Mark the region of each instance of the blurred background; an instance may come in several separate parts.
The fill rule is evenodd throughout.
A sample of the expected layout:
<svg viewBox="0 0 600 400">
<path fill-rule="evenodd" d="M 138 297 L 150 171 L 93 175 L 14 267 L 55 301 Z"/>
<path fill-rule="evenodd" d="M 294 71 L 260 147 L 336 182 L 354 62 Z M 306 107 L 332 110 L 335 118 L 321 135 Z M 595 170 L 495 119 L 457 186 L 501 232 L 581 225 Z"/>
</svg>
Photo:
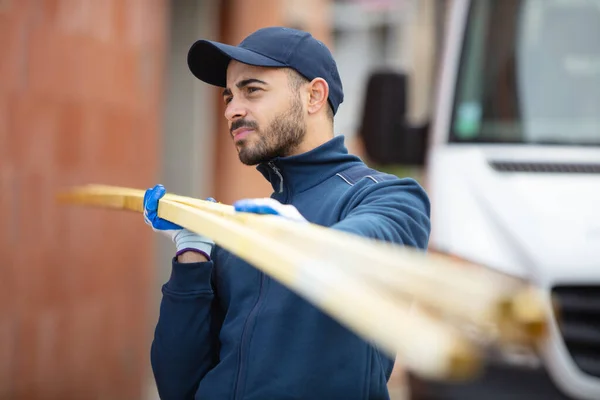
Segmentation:
<svg viewBox="0 0 600 400">
<path fill-rule="evenodd" d="M 194 79 L 187 69 L 186 53 L 195 39 L 204 38 L 236 44 L 259 27 L 282 25 L 308 30 L 332 49 L 344 84 L 345 99 L 335 120 L 335 134 L 345 135 L 348 148 L 372 165 L 399 175 L 417 177 L 435 197 L 452 200 L 436 171 L 449 170 L 442 164 L 425 164 L 443 143 L 566 144 L 571 152 L 560 156 L 572 173 L 595 173 L 600 155 L 588 149 L 599 144 L 599 1 L 522 0 L 357 0 L 0 0 L 0 399 L 157 399 L 148 356 L 160 298 L 160 286 L 168 279 L 172 245 L 158 239 L 137 214 L 62 206 L 54 203 L 55 193 L 76 184 L 99 183 L 144 189 L 160 182 L 171 192 L 198 198 L 211 196 L 226 204 L 245 197 L 269 196 L 271 187 L 254 168 L 242 166 L 227 133 L 219 91 Z M 461 213 L 433 207 L 433 216 L 440 215 L 432 240 L 436 251 L 450 252 L 519 276 L 528 275 L 511 269 L 526 262 L 509 252 L 506 240 L 500 249 L 490 249 L 494 234 L 475 223 L 467 224 L 480 249 L 479 254 L 455 240 L 470 231 L 453 230 Z M 560 25 L 563 14 L 570 23 L 561 32 L 576 32 L 568 37 L 555 34 L 548 43 L 561 43 L 547 51 L 521 69 L 508 68 L 517 56 L 533 55 L 514 36 L 527 34 L 534 49 L 536 34 Z M 573 140 L 547 134 L 548 118 L 575 101 L 585 105 L 551 123 L 582 121 Z M 497 159 L 514 163 L 497 168 L 532 168 L 554 157 L 529 159 L 517 150 Z M 580 181 L 589 196 L 579 206 L 588 211 L 577 220 L 597 218 L 597 177 L 592 190 L 590 181 Z M 399 364 L 389 384 L 393 399 L 407 399 L 407 380 Z M 555 63 L 566 66 L 566 75 L 535 76 L 537 71 Z M 530 91 L 514 85 L 523 76 L 536 83 Z M 404 128 L 397 132 L 385 125 L 399 116 Z M 550 83 L 564 78 L 572 79 L 553 92 Z M 452 119 L 457 134 L 443 136 Z M 457 211 L 474 206 L 461 197 Z M 573 145 L 588 148 L 587 153 L 573 153 Z M 540 108 L 546 98 L 564 99 Z M 514 111 L 524 95 L 528 107 Z M 460 160 L 478 157 L 469 152 L 460 154 Z M 596 364 L 586 374 L 600 377 Z M 457 102 L 452 90 L 458 79 Z M 404 152 L 389 154 L 395 145 Z M 545 208 L 547 217 L 558 211 Z M 562 341 L 557 351 L 567 352 Z M 474 212 L 477 221 L 487 218 Z M 440 154 L 436 161 L 452 156 Z M 461 51 L 466 26 L 465 49 Z"/>
</svg>

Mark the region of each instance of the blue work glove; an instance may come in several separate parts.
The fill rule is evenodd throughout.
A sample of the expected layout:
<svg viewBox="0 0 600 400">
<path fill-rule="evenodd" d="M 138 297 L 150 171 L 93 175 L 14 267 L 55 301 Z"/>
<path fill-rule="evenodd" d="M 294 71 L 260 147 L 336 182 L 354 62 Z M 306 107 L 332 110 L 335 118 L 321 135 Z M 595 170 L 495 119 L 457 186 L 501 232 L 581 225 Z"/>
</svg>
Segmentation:
<svg viewBox="0 0 600 400">
<path fill-rule="evenodd" d="M 245 199 L 234 203 L 234 209 L 238 212 L 244 212 L 260 214 L 267 214 L 278 215 L 296 222 L 307 222 L 307 221 L 294 206 L 287 204 L 283 204 L 276 200 L 271 198 L 258 198 L 256 199 Z"/>
<path fill-rule="evenodd" d="M 151 188 L 147 189 L 144 195 L 144 220 L 154 231 L 159 232 L 170 238 L 175 243 L 177 252 L 176 256 L 186 251 L 194 251 L 203 254 L 206 258 L 210 260 L 210 255 L 215 243 L 211 239 L 188 230 L 176 224 L 158 217 L 157 213 L 159 200 L 165 195 L 166 191 L 163 185 L 159 184 Z M 216 201 L 210 197 L 209 201 Z"/>
</svg>

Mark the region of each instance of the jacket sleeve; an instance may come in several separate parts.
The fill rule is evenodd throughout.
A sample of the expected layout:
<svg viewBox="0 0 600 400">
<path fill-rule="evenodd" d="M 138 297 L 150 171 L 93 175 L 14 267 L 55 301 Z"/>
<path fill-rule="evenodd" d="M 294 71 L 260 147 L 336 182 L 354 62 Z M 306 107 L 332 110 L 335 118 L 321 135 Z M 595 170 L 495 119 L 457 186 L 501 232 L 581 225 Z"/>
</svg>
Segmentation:
<svg viewBox="0 0 600 400">
<path fill-rule="evenodd" d="M 425 250 L 428 244 L 430 231 L 430 203 L 427 195 L 420 185 L 413 179 L 409 178 L 400 179 L 396 178 L 376 183 L 366 178 L 356 184 L 346 200 L 347 206 L 340 222 L 334 224 L 332 228 L 366 237 L 382 240 Z M 389 380 L 394 366 L 395 360 L 374 346 L 380 357 L 385 372 L 385 380 Z"/>
<path fill-rule="evenodd" d="M 159 316 L 151 348 L 151 363 L 159 395 L 162 400 L 182 399 L 193 399 L 200 381 L 203 377 L 218 361 L 218 333 L 221 322 L 211 280 L 213 261 L 198 263 L 182 264 L 173 259 L 171 277 L 162 288 L 162 297 Z"/>
<path fill-rule="evenodd" d="M 368 179 L 364 179 L 357 183 L 348 196 L 346 210 L 340 222 L 334 224 L 332 228 L 362 236 L 418 248 L 423 250 L 427 248 L 430 231 L 430 203 L 427 195 L 420 185 L 412 178 L 391 179 L 376 183 Z"/>
</svg>

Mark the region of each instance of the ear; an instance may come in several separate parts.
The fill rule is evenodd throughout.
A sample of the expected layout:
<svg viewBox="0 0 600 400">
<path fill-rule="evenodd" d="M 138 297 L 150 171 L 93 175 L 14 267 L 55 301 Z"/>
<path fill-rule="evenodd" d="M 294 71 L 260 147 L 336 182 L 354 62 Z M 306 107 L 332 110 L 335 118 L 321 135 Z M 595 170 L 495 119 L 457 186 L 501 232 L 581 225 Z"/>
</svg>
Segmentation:
<svg viewBox="0 0 600 400">
<path fill-rule="evenodd" d="M 329 89 L 327 82 L 322 78 L 314 78 L 308 86 L 308 92 L 309 96 L 308 101 L 308 105 L 307 109 L 310 114 L 315 114 L 321 110 L 328 106 L 327 99 L 328 99 Z"/>
</svg>

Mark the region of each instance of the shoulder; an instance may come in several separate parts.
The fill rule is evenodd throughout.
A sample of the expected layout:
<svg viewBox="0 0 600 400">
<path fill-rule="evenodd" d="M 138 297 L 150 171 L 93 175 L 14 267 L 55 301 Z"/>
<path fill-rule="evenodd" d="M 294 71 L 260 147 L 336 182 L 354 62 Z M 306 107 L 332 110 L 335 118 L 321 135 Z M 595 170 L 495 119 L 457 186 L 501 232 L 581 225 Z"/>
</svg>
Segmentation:
<svg viewBox="0 0 600 400">
<path fill-rule="evenodd" d="M 420 209 L 428 215 L 430 211 L 430 205 L 429 198 L 424 188 L 420 185 L 418 181 L 410 177 L 400 177 L 371 168 L 363 164 L 351 168 L 337 174 L 342 179 L 350 186 L 344 197 L 345 213 L 349 212 L 353 209 L 359 206 L 375 203 L 384 203 L 392 207 L 395 205 L 401 207 L 409 206 Z"/>
<path fill-rule="evenodd" d="M 401 179 L 397 177 L 397 176 L 382 172 L 369 167 L 366 165 L 361 163 L 351 167 L 341 172 L 337 173 L 337 176 L 344 180 L 348 185 L 353 186 L 360 182 L 362 180 L 367 179 L 375 183 Z"/>
</svg>

